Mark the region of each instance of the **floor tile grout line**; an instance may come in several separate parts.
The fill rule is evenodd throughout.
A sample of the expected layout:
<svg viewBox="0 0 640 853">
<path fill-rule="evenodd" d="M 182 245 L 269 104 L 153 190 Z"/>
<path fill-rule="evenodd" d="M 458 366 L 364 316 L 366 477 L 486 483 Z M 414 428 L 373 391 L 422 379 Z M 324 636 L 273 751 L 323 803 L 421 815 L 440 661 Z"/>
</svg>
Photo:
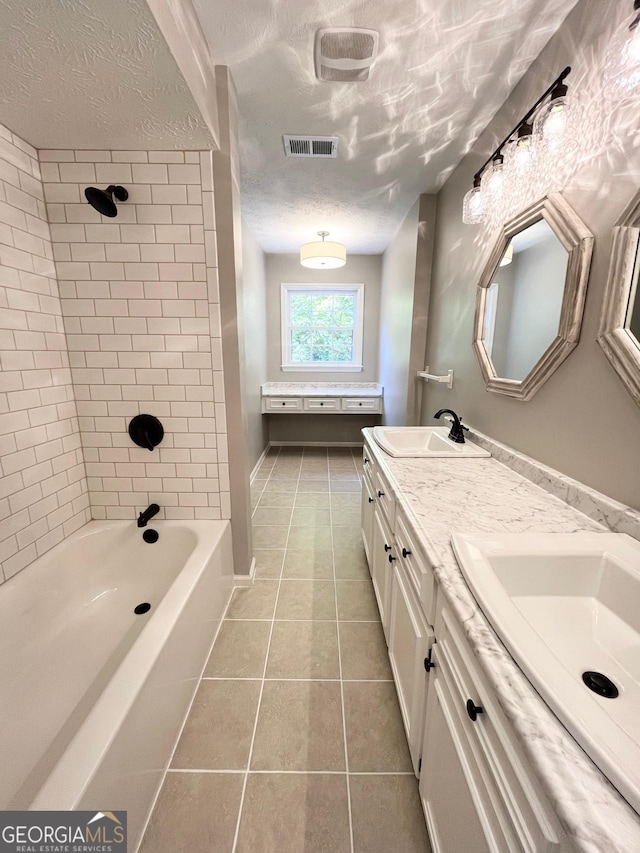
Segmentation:
<svg viewBox="0 0 640 853">
<path fill-rule="evenodd" d="M 340 624 L 338 608 L 337 583 L 335 565 L 335 553 L 334 544 L 333 525 L 330 524 L 332 560 L 334 572 L 334 592 L 336 611 L 336 627 L 340 684 L 340 691 L 344 746 L 344 752 L 346 775 L 346 785 L 347 803 L 349 827 L 350 851 L 354 853 L 354 844 L 353 823 L 351 803 L 351 796 L 349 780 L 349 763 L 347 737 L 345 705 L 343 676 L 341 647 L 340 640 Z M 329 503 L 330 523 L 333 520 L 333 513 L 331 501 L 331 479 L 329 476 Z"/>
<path fill-rule="evenodd" d="M 183 768 L 169 768 L 166 774 L 211 774 L 234 775 L 322 775 L 345 776 L 399 776 L 416 777 L 412 771 L 356 771 L 306 770 L 287 770 L 283 769 L 267 770 L 252 769 L 248 771 L 240 769 Z"/>
<path fill-rule="evenodd" d="M 258 700 L 246 768 L 232 848 L 232 853 L 236 852 L 243 812 L 246 792 L 260 714 L 262 700 L 265 684 L 271 644 L 275 622 L 275 617 L 280 593 L 287 545 L 291 527 L 290 519 L 287 535 L 276 595 L 273 609 L 271 622 Z M 273 467 L 275 468 L 281 452 L 280 448 Z M 300 477 L 298 471 L 298 485 Z M 297 496 L 297 485 L 295 494 Z"/>
</svg>

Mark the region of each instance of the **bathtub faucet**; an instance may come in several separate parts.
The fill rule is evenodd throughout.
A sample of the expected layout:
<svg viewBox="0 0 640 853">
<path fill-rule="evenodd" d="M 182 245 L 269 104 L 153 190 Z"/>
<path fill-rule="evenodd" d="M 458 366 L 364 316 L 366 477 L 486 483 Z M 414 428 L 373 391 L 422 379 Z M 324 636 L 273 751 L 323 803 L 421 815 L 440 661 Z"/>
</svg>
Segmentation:
<svg viewBox="0 0 640 853">
<path fill-rule="evenodd" d="M 140 512 L 137 521 L 137 525 L 139 528 L 146 527 L 148 521 L 160 511 L 160 508 L 158 504 L 152 503 L 147 509 L 142 512 Z"/>
</svg>

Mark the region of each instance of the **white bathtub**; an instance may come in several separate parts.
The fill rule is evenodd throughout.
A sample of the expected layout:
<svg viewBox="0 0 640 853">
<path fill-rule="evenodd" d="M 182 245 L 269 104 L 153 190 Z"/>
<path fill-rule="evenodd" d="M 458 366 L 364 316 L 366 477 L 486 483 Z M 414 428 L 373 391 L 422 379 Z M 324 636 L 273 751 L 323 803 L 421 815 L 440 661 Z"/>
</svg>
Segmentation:
<svg viewBox="0 0 640 853">
<path fill-rule="evenodd" d="M 232 590 L 233 570 L 229 521 L 151 521 L 149 527 L 161 534 L 158 542 L 148 545 L 134 522 L 93 522 L 88 524 L 0 588 L 0 808 L 128 810 L 129 850 L 135 850 Z M 136 615 L 133 608 L 145 601 L 153 606 L 145 615 Z"/>
</svg>

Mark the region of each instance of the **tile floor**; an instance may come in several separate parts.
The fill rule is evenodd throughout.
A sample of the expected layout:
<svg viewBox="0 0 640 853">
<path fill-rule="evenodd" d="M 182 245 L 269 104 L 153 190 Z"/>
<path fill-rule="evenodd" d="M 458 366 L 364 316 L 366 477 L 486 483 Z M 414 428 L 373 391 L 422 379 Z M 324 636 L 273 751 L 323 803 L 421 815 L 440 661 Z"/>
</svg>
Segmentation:
<svg viewBox="0 0 640 853">
<path fill-rule="evenodd" d="M 270 452 L 253 484 L 254 545 L 257 564 L 255 585 L 235 590 L 140 849 L 140 853 L 258 853 L 423 853 L 430 850 L 375 599 L 360 539 L 360 451 L 338 448 L 284 448 Z"/>
</svg>

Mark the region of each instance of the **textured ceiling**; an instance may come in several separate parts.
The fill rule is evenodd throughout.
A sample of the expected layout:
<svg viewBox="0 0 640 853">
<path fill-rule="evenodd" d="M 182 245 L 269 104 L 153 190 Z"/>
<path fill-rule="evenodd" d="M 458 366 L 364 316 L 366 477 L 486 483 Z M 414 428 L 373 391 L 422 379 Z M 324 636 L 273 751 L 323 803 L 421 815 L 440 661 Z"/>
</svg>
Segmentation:
<svg viewBox="0 0 640 853">
<path fill-rule="evenodd" d="M 0 0 L 0 121 L 37 148 L 162 149 L 181 147 L 202 148 L 212 145 L 212 138 L 144 0 Z"/>
<path fill-rule="evenodd" d="M 229 65 L 239 94 L 243 213 L 265 251 L 292 252 L 323 228 L 352 252 L 383 252 L 420 192 L 436 192 L 578 0 L 387 0 L 375 3 L 362 0 L 225 0 L 193 0 L 215 62 Z M 315 77 L 313 65 L 314 34 L 319 27 L 344 25 L 371 28 L 380 31 L 380 52 L 368 82 L 352 84 L 319 82 Z M 282 133 L 336 135 L 340 139 L 337 160 L 284 159 Z"/>
</svg>

